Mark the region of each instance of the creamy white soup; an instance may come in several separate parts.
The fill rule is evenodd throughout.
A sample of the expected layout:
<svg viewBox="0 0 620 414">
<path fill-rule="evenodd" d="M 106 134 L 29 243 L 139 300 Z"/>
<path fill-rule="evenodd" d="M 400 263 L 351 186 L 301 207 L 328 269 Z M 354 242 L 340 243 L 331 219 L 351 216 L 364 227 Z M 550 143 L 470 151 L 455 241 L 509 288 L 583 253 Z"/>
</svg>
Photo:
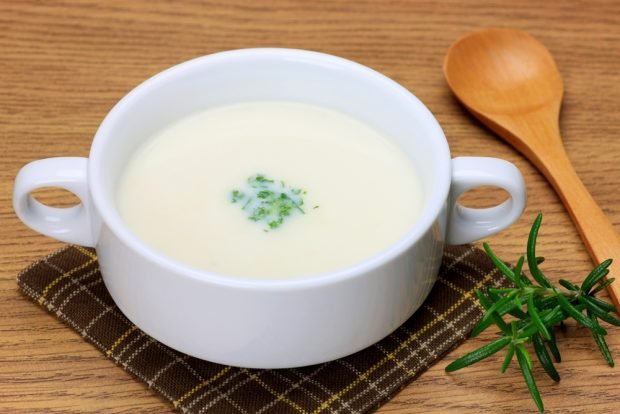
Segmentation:
<svg viewBox="0 0 620 414">
<path fill-rule="evenodd" d="M 144 242 L 165 255 L 190 266 L 224 275 L 258 279 L 292 278 L 320 274 L 353 265 L 381 252 L 399 239 L 412 227 L 421 211 L 422 201 L 421 183 L 411 162 L 400 148 L 381 133 L 350 116 L 330 109 L 298 103 L 265 101 L 244 103 L 207 109 L 170 125 L 149 139 L 132 155 L 120 179 L 117 196 L 118 209 L 126 225 Z"/>
</svg>

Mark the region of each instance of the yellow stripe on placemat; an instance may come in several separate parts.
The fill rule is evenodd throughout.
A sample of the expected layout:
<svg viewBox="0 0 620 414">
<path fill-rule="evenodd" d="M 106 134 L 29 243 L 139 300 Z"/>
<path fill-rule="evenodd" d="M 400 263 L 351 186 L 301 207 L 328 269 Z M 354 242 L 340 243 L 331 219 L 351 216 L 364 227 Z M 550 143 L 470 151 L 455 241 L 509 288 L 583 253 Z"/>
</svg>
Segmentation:
<svg viewBox="0 0 620 414">
<path fill-rule="evenodd" d="M 301 406 L 292 401 L 283 394 L 279 393 L 274 390 L 256 375 L 251 373 L 248 369 L 244 368 L 239 369 L 246 374 L 250 378 L 260 385 L 266 390 L 279 400 L 284 402 L 296 410 L 299 414 L 307 414 L 308 412 L 304 410 Z"/>
<path fill-rule="evenodd" d="M 97 258 L 96 254 L 93 253 L 85 248 L 81 246 L 75 245 L 71 245 L 71 247 L 72 247 L 80 252 L 94 260 L 97 260 Z"/>
<path fill-rule="evenodd" d="M 113 344 L 110 349 L 106 351 L 106 356 L 111 357 L 114 351 L 131 333 L 137 329 L 137 325 L 133 325 L 133 326 L 121 335 Z"/>
<path fill-rule="evenodd" d="M 404 341 L 393 351 L 389 353 L 383 358 L 375 364 L 369 368 L 352 382 L 340 391 L 332 396 L 311 413 L 317 414 L 324 410 L 356 386 L 362 381 L 369 377 L 371 374 L 382 366 L 395 355 L 402 350 L 421 335 L 433 327 L 440 321 L 445 319 L 445 317 L 453 312 L 468 299 L 472 297 L 473 292 L 483 286 L 494 275 L 495 269 L 485 275 L 484 278 L 471 289 L 461 296 L 458 301 L 451 306 L 444 312 L 435 318 L 410 336 Z"/>
<path fill-rule="evenodd" d="M 474 291 L 466 291 L 460 287 L 453 283 L 445 279 L 439 277 L 439 281 L 447 286 L 451 288 L 465 297 L 465 296 L 470 297 L 472 297 L 472 294 L 476 292 Z M 485 308 L 476 300 L 474 303 L 480 310 L 484 312 Z M 493 273 L 494 271 L 490 272 Z"/>
<path fill-rule="evenodd" d="M 394 353 L 386 353 L 386 357 L 394 362 L 394 364 L 404 371 L 409 375 L 413 377 L 416 373 L 416 371 L 412 370 L 404 364 L 397 358 L 396 357 Z"/>
<path fill-rule="evenodd" d="M 176 408 L 181 404 L 187 399 L 198 391 L 211 383 L 221 377 L 233 368 L 228 366 L 212 377 L 195 386 L 178 399 L 172 402 L 173 406 Z"/>
<path fill-rule="evenodd" d="M 73 245 L 71 246 L 77 250 L 91 259 L 81 265 L 67 271 L 55 279 L 51 282 L 43 289 L 38 301 L 39 304 L 43 304 L 46 296 L 51 288 L 52 288 L 62 280 L 85 268 L 93 263 L 97 260 L 97 257 L 86 249 Z"/>
</svg>

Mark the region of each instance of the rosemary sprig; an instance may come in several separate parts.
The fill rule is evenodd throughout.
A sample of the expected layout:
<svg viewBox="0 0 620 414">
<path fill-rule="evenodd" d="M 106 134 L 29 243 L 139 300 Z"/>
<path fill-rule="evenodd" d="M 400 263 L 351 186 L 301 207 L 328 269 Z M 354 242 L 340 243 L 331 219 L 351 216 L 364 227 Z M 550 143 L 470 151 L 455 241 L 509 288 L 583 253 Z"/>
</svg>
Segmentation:
<svg viewBox="0 0 620 414">
<path fill-rule="evenodd" d="M 617 312 L 614 306 L 594 296 L 614 281 L 612 278 L 606 280 L 612 260 L 608 259 L 595 267 L 579 286 L 565 280 L 559 280 L 559 287 L 549 280 L 538 266 L 545 260 L 536 256 L 536 242 L 543 215 L 539 214 L 534 222 L 528 237 L 526 256 L 521 256 L 513 269 L 495 255 L 487 243 L 483 244 L 484 249 L 496 267 L 515 286 L 508 288 L 489 288 L 486 293 L 479 290 L 475 293 L 486 312 L 480 321 L 472 330 L 472 336 L 476 336 L 492 325 L 499 328 L 499 338 L 488 344 L 457 359 L 444 369 L 448 372 L 456 371 L 488 357 L 504 349 L 508 349 L 500 370 L 502 373 L 508 368 L 515 355 L 530 393 L 540 412 L 544 412 L 544 405 L 534 378 L 532 369 L 533 363 L 527 345 L 530 344 L 538 360 L 549 377 L 557 382 L 561 379 L 553 363 L 561 360 L 554 333 L 554 328 L 565 320 L 570 318 L 589 329 L 607 364 L 613 368 L 614 362 L 604 337 L 607 333 L 598 320 L 620 327 L 620 321 L 610 313 Z M 525 260 L 533 280 L 529 279 L 521 270 Z"/>
</svg>

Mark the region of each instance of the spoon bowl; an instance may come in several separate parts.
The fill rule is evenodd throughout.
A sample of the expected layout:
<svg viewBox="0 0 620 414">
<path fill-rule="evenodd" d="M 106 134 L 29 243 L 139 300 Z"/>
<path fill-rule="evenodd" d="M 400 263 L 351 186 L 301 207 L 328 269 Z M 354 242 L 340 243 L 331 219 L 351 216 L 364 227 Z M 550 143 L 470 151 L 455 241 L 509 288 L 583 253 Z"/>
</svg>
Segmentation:
<svg viewBox="0 0 620 414">
<path fill-rule="evenodd" d="M 529 34 L 518 30 L 493 28 L 470 33 L 455 42 L 448 51 L 444 63 L 444 74 L 449 86 L 460 102 L 476 117 L 524 155 L 545 175 L 562 200 L 578 230 L 593 260 L 597 264 L 606 259 L 620 260 L 620 237 L 615 231 L 611 223 L 578 177 L 563 147 L 558 122 L 563 94 L 563 81 L 552 56 L 545 46 Z M 608 289 L 615 306 L 619 309 L 620 288 L 612 284 Z M 619 267 L 614 265 L 611 269 L 611 276 Z"/>
<path fill-rule="evenodd" d="M 558 110 L 563 94 L 563 83 L 554 61 L 548 50 L 539 42 L 527 33 L 505 29 L 491 29 L 473 33 L 456 42 L 448 52 L 449 58 L 445 60 L 444 72 L 450 86 L 460 100 L 470 108 L 474 107 L 480 111 L 508 115 L 537 110 L 543 106 L 557 104 Z M 506 95 L 517 99 L 505 99 Z"/>
</svg>

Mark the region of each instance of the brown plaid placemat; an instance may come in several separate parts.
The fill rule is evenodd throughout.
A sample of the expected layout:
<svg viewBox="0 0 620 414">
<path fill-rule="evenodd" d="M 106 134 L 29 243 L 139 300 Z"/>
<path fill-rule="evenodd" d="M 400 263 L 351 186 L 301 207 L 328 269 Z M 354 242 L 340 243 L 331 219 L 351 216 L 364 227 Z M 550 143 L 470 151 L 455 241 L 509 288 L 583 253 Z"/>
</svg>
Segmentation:
<svg viewBox="0 0 620 414">
<path fill-rule="evenodd" d="M 129 321 L 114 304 L 103 283 L 94 251 L 76 246 L 67 246 L 34 263 L 17 276 L 18 284 L 25 294 L 44 307 L 81 335 L 122 368 L 130 372 L 184 413 L 245 413 L 250 414 L 273 413 L 366 413 L 379 407 L 464 339 L 481 315 L 481 309 L 475 300 L 474 289 L 486 286 L 500 286 L 502 279 L 482 251 L 471 246 L 448 247 L 445 251 L 439 279 L 425 303 L 405 324 L 377 344 L 350 356 L 323 364 L 293 369 L 257 370 L 224 366 L 190 357 L 167 347 L 148 336 Z"/>
</svg>

